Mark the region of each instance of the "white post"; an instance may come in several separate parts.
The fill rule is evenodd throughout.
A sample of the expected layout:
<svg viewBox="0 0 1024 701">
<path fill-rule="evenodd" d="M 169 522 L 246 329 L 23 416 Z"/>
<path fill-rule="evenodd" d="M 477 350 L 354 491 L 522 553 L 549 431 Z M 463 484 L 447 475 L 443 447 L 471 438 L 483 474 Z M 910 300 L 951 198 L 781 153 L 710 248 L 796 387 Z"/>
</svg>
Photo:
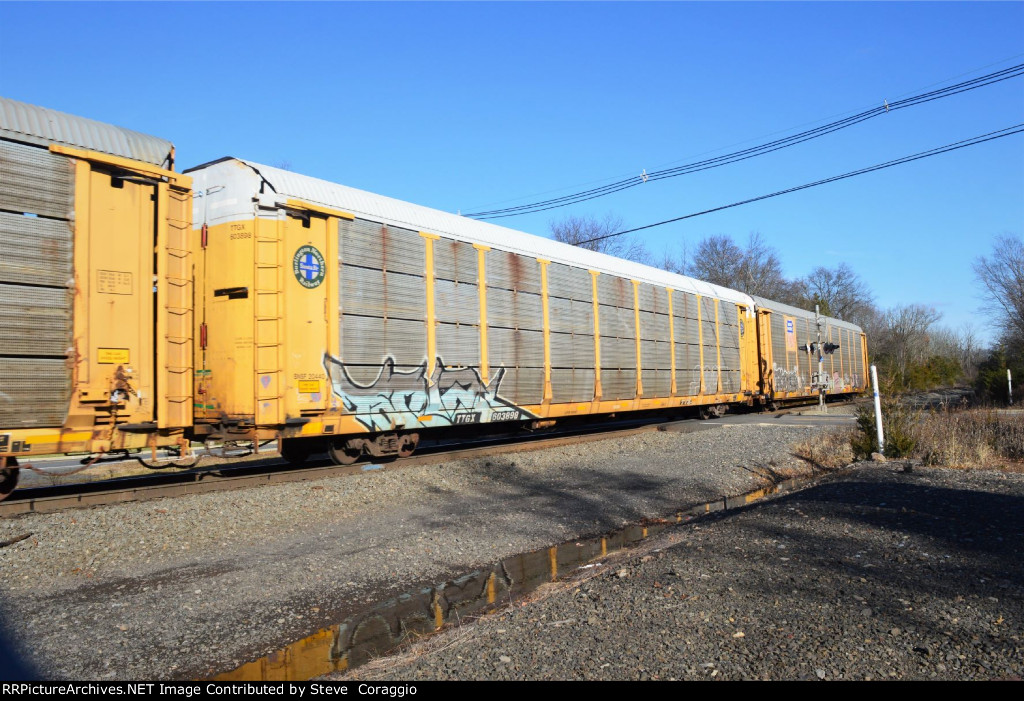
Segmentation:
<svg viewBox="0 0 1024 701">
<path fill-rule="evenodd" d="M 1007 371 L 1008 387 L 1008 403 L 1012 406 L 1012 378 L 1010 369 L 1008 367 Z"/>
<path fill-rule="evenodd" d="M 878 444 L 878 452 L 884 456 L 884 437 L 880 401 L 880 397 L 878 387 L 877 371 L 875 365 L 871 365 L 870 369 L 873 388 L 873 392 Z"/>
<path fill-rule="evenodd" d="M 819 305 L 815 304 L 815 310 L 817 337 L 817 342 L 815 349 L 818 359 L 818 376 L 819 408 L 823 413 L 827 413 L 827 408 L 825 399 L 826 393 L 826 387 L 823 380 L 822 344 L 821 337 L 822 321 L 819 310 Z"/>
</svg>

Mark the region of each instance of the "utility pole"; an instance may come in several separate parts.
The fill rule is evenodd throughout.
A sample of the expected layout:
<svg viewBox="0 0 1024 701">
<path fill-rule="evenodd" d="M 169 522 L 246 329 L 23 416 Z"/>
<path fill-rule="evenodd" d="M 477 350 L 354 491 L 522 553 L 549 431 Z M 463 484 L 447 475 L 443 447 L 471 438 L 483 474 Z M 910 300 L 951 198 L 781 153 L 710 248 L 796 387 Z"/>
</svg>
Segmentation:
<svg viewBox="0 0 1024 701">
<path fill-rule="evenodd" d="M 817 342 L 814 348 L 818 358 L 818 370 L 816 380 L 819 396 L 819 408 L 823 413 L 827 413 L 826 397 L 827 385 L 823 377 L 823 361 L 822 338 L 821 340 L 823 321 L 820 312 L 820 308 L 817 303 L 815 306 L 815 316 L 817 332 Z"/>
</svg>

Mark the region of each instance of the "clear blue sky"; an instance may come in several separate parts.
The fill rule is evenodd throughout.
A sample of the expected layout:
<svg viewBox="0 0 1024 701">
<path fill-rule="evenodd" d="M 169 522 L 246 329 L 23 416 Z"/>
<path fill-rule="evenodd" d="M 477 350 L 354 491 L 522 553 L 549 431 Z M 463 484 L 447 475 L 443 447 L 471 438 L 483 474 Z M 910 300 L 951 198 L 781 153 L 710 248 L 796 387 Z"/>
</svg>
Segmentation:
<svg viewBox="0 0 1024 701">
<path fill-rule="evenodd" d="M 230 154 L 453 212 L 627 175 L 785 134 L 904 96 L 1024 61 L 1024 3 L 450 3 L 219 3 L 0 3 L 0 94 L 173 139 L 181 169 Z M 1024 235 L 1024 134 L 826 186 L 650 230 L 644 238 L 654 252 L 694 245 L 708 234 L 730 234 L 740 243 L 754 230 L 779 250 L 788 276 L 802 276 L 815 266 L 848 262 L 870 284 L 881 307 L 914 302 L 934 305 L 953 328 L 969 320 L 979 305 L 970 264 L 1001 233 Z M 627 226 L 638 226 L 793 186 L 1024 122 L 1024 78 L 881 117 L 835 135 L 736 165 L 648 185 L 574 207 L 501 221 L 506 225 L 546 236 L 552 219 L 569 214 L 619 214 Z"/>
</svg>

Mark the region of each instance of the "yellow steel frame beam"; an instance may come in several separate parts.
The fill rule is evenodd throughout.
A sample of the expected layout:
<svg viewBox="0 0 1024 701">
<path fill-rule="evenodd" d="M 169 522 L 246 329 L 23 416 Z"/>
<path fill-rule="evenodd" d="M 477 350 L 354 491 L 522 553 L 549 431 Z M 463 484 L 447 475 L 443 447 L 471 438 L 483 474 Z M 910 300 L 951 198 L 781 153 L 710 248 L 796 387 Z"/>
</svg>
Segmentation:
<svg viewBox="0 0 1024 701">
<path fill-rule="evenodd" d="M 702 295 L 695 294 L 697 310 L 698 339 L 699 349 L 699 394 L 705 394 L 704 351 L 703 328 L 703 324 Z"/>
<path fill-rule="evenodd" d="M 548 270 L 549 260 L 537 259 L 541 270 L 541 285 L 543 320 L 544 372 L 543 401 L 545 405 L 550 403 L 553 397 L 551 378 L 550 320 L 549 309 L 548 280 Z"/>
<path fill-rule="evenodd" d="M 434 254 L 433 243 L 441 236 L 420 231 L 419 235 L 425 239 L 425 280 L 427 340 L 427 373 L 428 381 L 432 382 L 437 360 L 436 335 L 435 283 L 434 274 Z"/>
<path fill-rule="evenodd" d="M 640 314 L 639 311 L 639 294 L 638 292 L 639 282 L 635 280 L 631 280 L 633 286 L 634 308 L 635 334 L 636 370 L 636 387 L 635 392 L 638 399 L 643 396 L 641 345 Z"/>
<path fill-rule="evenodd" d="M 485 256 L 490 247 L 478 244 L 473 244 L 477 251 L 478 267 L 479 320 L 480 338 L 480 374 L 482 380 L 485 384 L 489 383 L 488 342 L 487 300 L 485 266 Z"/>
<path fill-rule="evenodd" d="M 715 321 L 715 334 L 716 346 L 717 368 L 717 382 L 716 393 L 722 393 L 721 342 L 721 332 L 719 322 L 719 304 L 720 300 L 716 298 L 714 301 Z"/>
<path fill-rule="evenodd" d="M 330 217 L 336 217 L 352 221 L 356 218 L 353 214 L 343 211 L 308 202 L 300 199 L 288 198 L 284 205 L 287 208 L 306 210 Z"/>
<path fill-rule="evenodd" d="M 595 365 L 595 401 L 599 401 L 603 395 L 601 383 L 601 364 L 600 341 L 599 307 L 597 277 L 600 273 L 597 271 L 589 270 L 592 280 L 592 296 L 594 323 Z"/>
<path fill-rule="evenodd" d="M 191 189 L 192 178 L 188 176 L 150 164 L 141 162 L 131 159 L 90 150 L 76 148 L 58 144 L 52 144 L 48 147 L 51 152 L 75 158 L 113 166 L 134 172 L 159 178 L 163 178 L 172 184 Z"/>
<path fill-rule="evenodd" d="M 670 343 L 670 366 L 671 377 L 670 396 L 675 397 L 677 393 L 676 366 L 675 342 L 674 327 L 673 295 L 674 291 L 672 288 L 666 288 L 668 299 L 668 307 L 669 327 L 670 335 L 669 339 Z"/>
</svg>

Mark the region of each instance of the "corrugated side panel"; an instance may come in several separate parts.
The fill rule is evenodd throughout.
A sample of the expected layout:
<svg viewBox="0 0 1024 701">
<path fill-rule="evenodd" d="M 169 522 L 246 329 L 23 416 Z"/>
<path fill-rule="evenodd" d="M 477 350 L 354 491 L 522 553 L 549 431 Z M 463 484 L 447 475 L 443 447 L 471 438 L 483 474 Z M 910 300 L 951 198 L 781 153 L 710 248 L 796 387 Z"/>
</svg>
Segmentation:
<svg viewBox="0 0 1024 701">
<path fill-rule="evenodd" d="M 661 314 L 668 314 L 668 298 L 666 289 L 646 283 L 639 283 L 638 287 L 639 305 L 640 310 Z"/>
<path fill-rule="evenodd" d="M 0 427 L 11 429 L 17 428 L 54 427 L 62 426 L 65 420 L 71 392 L 70 376 L 64 359 L 20 358 L 0 357 Z"/>
<path fill-rule="evenodd" d="M 671 392 L 671 370 L 649 369 L 645 367 L 642 371 L 643 392 L 643 396 L 647 398 L 658 397 L 668 397 Z"/>
<path fill-rule="evenodd" d="M 770 322 L 772 347 L 772 355 L 775 366 L 783 370 L 791 370 L 790 365 L 787 359 L 787 351 L 785 337 L 785 323 L 784 316 L 776 311 L 770 314 L 771 321 Z M 776 381 L 776 389 L 781 390 L 781 389 Z"/>
<path fill-rule="evenodd" d="M 470 244 L 442 238 L 434 241 L 434 277 L 438 279 L 466 282 L 475 284 L 478 280 L 478 273 L 477 250 Z"/>
<path fill-rule="evenodd" d="M 391 357 L 398 366 L 413 367 L 421 365 L 425 361 L 426 351 L 426 331 L 424 322 L 349 315 L 344 315 L 341 321 L 342 327 L 342 347 L 343 361 L 347 364 L 359 364 L 380 367 L 386 358 Z"/>
<path fill-rule="evenodd" d="M 797 328 L 802 330 L 798 341 L 798 345 L 805 344 L 809 346 L 811 343 L 816 341 L 816 328 L 813 322 L 806 319 L 799 319 L 797 322 Z M 800 354 L 802 369 L 805 369 L 808 388 L 812 375 L 817 372 L 818 367 L 816 354 L 806 353 Z M 827 364 L 822 367 L 827 367 Z"/>
<path fill-rule="evenodd" d="M 593 335 L 589 334 L 573 334 L 573 351 L 574 363 L 573 367 L 578 368 L 586 368 L 593 369 L 595 366 L 595 340 Z"/>
<path fill-rule="evenodd" d="M 640 311 L 640 330 L 642 339 L 663 341 L 667 343 L 670 339 L 669 318 L 667 314 L 655 313 Z"/>
<path fill-rule="evenodd" d="M 671 347 L 669 339 L 668 316 L 641 311 L 641 336 L 656 339 L 654 340 L 641 340 L 641 357 L 643 397 L 665 397 L 671 394 Z M 647 315 L 647 324 L 643 316 Z"/>
<path fill-rule="evenodd" d="M 493 374 L 497 368 L 530 367 L 543 369 L 543 333 L 539 331 L 498 328 L 488 328 L 488 343 L 489 365 Z"/>
<path fill-rule="evenodd" d="M 448 280 L 435 280 L 435 314 L 438 321 L 446 323 L 458 323 L 466 325 L 478 325 L 480 320 L 478 287 L 475 283 L 455 282 Z"/>
<path fill-rule="evenodd" d="M 435 313 L 438 324 L 436 328 L 436 342 L 437 352 L 446 366 L 460 366 L 480 368 L 480 357 L 479 296 L 475 270 L 476 252 L 470 245 L 444 240 L 434 241 L 435 265 Z M 464 282 L 456 282 L 456 277 Z"/>
<path fill-rule="evenodd" d="M 636 367 L 628 369 L 610 368 L 601 367 L 602 400 L 634 399 L 636 395 Z"/>
<path fill-rule="evenodd" d="M 590 402 L 594 399 L 595 373 L 594 369 L 566 369 L 552 369 L 552 382 L 553 402 L 557 403 L 578 402 Z"/>
<path fill-rule="evenodd" d="M 386 358 L 392 358 L 399 369 L 408 370 L 422 365 L 426 359 L 426 315 L 424 265 L 424 240 L 416 232 L 358 219 L 339 221 L 339 247 L 340 267 L 339 302 L 342 315 L 340 326 L 342 359 L 351 372 L 372 380 Z M 360 370 L 353 366 L 366 366 Z"/>
<path fill-rule="evenodd" d="M 489 286 L 487 292 L 487 319 L 489 327 L 516 328 L 543 331 L 543 311 L 541 295 L 537 294 L 508 290 Z"/>
<path fill-rule="evenodd" d="M 718 335 L 715 320 L 715 305 L 714 298 L 702 297 L 700 301 L 702 331 L 703 335 L 704 357 L 704 373 L 705 393 L 713 393 L 717 391 L 719 362 L 718 349 Z"/>
<path fill-rule="evenodd" d="M 634 309 L 630 308 L 613 307 L 601 304 L 599 311 L 600 332 L 602 340 L 606 337 L 613 338 L 634 339 L 636 331 Z"/>
<path fill-rule="evenodd" d="M 548 302 L 549 310 L 549 318 L 550 328 L 552 332 L 561 332 L 572 333 L 574 329 L 574 325 L 572 315 L 572 304 L 571 300 L 553 296 L 549 296 Z"/>
<path fill-rule="evenodd" d="M 719 302 L 719 313 L 722 377 L 722 391 L 729 393 L 735 393 L 741 391 L 741 382 L 739 340 L 739 325 L 736 307 L 731 302 Z"/>
<path fill-rule="evenodd" d="M 36 147 L 4 141 L 0 141 L 0 209 L 66 219 L 70 218 L 73 207 L 73 170 L 69 159 Z"/>
<path fill-rule="evenodd" d="M 341 275 L 343 294 L 343 312 L 347 314 L 408 319 L 425 321 L 424 277 L 388 272 L 343 264 Z"/>
<path fill-rule="evenodd" d="M 574 333 L 585 335 L 593 335 L 594 331 L 594 325 L 593 306 L 591 301 L 581 301 L 573 300 L 571 307 Z"/>
<path fill-rule="evenodd" d="M 630 309 L 634 309 L 633 286 L 629 280 L 613 275 L 599 275 L 597 279 L 598 283 L 598 300 L 601 304 Z"/>
<path fill-rule="evenodd" d="M 0 97 L 0 136 L 46 145 L 53 142 L 79 147 L 166 167 L 170 165 L 170 157 L 173 147 L 170 141 L 101 122 L 6 98 Z"/>
<path fill-rule="evenodd" d="M 480 344 L 479 327 L 475 325 L 441 323 L 437 324 L 436 340 L 438 353 L 445 366 L 461 366 L 478 368 L 480 363 Z"/>
<path fill-rule="evenodd" d="M 867 386 L 869 374 L 868 370 L 864 366 L 861 341 L 861 337 L 859 333 L 853 332 L 853 338 L 851 342 L 854 364 L 858 377 L 858 389 Z"/>
<path fill-rule="evenodd" d="M 544 372 L 543 368 L 525 368 L 521 367 L 510 370 L 503 382 L 501 396 L 521 406 L 541 403 L 543 399 Z M 514 390 L 510 395 L 509 391 L 514 385 Z"/>
<path fill-rule="evenodd" d="M 548 284 L 549 296 L 591 302 L 592 298 L 592 278 L 587 270 L 553 262 L 548 268 Z"/>
<path fill-rule="evenodd" d="M 570 368 L 574 367 L 573 341 L 573 335 L 569 333 L 561 333 L 551 332 L 550 338 L 551 364 L 553 368 Z"/>
<path fill-rule="evenodd" d="M 0 212 L 0 355 L 0 421 L 0 428 L 54 427 L 63 425 L 71 398 L 71 372 L 66 363 L 66 356 L 72 344 L 72 296 L 67 285 L 73 278 L 73 232 L 69 220 L 73 210 L 73 170 L 68 159 L 37 147 L 0 141 L 0 208 L 34 215 Z"/>
<path fill-rule="evenodd" d="M 425 272 L 425 247 L 424 240 L 417 232 L 359 219 L 352 221 L 342 219 L 339 223 L 339 234 L 340 238 L 339 255 L 344 263 L 392 272 L 398 272 L 422 276 Z"/>
<path fill-rule="evenodd" d="M 72 277 L 72 231 L 69 222 L 0 212 L 0 282 L 19 283 L 64 287 Z"/>
<path fill-rule="evenodd" d="M 500 250 L 492 250 L 487 252 L 485 260 L 485 271 L 488 287 L 502 288 L 508 290 L 516 290 L 533 293 L 539 295 L 541 291 L 540 264 L 536 259 L 526 257 Z"/>
<path fill-rule="evenodd" d="M 624 339 L 607 336 L 601 336 L 600 340 L 601 360 L 601 367 L 630 369 L 637 368 L 635 340 L 630 339 Z"/>
<path fill-rule="evenodd" d="M 71 296 L 66 289 L 40 288 L 0 283 L 0 353 L 12 355 L 65 357 L 70 346 Z"/>
<path fill-rule="evenodd" d="M 641 364 L 644 369 L 671 370 L 671 344 L 667 341 L 641 341 Z"/>
<path fill-rule="evenodd" d="M 691 396 L 699 393 L 699 356 L 698 346 L 680 342 L 678 338 L 675 345 L 676 363 L 676 374 L 677 394 Z"/>
</svg>

